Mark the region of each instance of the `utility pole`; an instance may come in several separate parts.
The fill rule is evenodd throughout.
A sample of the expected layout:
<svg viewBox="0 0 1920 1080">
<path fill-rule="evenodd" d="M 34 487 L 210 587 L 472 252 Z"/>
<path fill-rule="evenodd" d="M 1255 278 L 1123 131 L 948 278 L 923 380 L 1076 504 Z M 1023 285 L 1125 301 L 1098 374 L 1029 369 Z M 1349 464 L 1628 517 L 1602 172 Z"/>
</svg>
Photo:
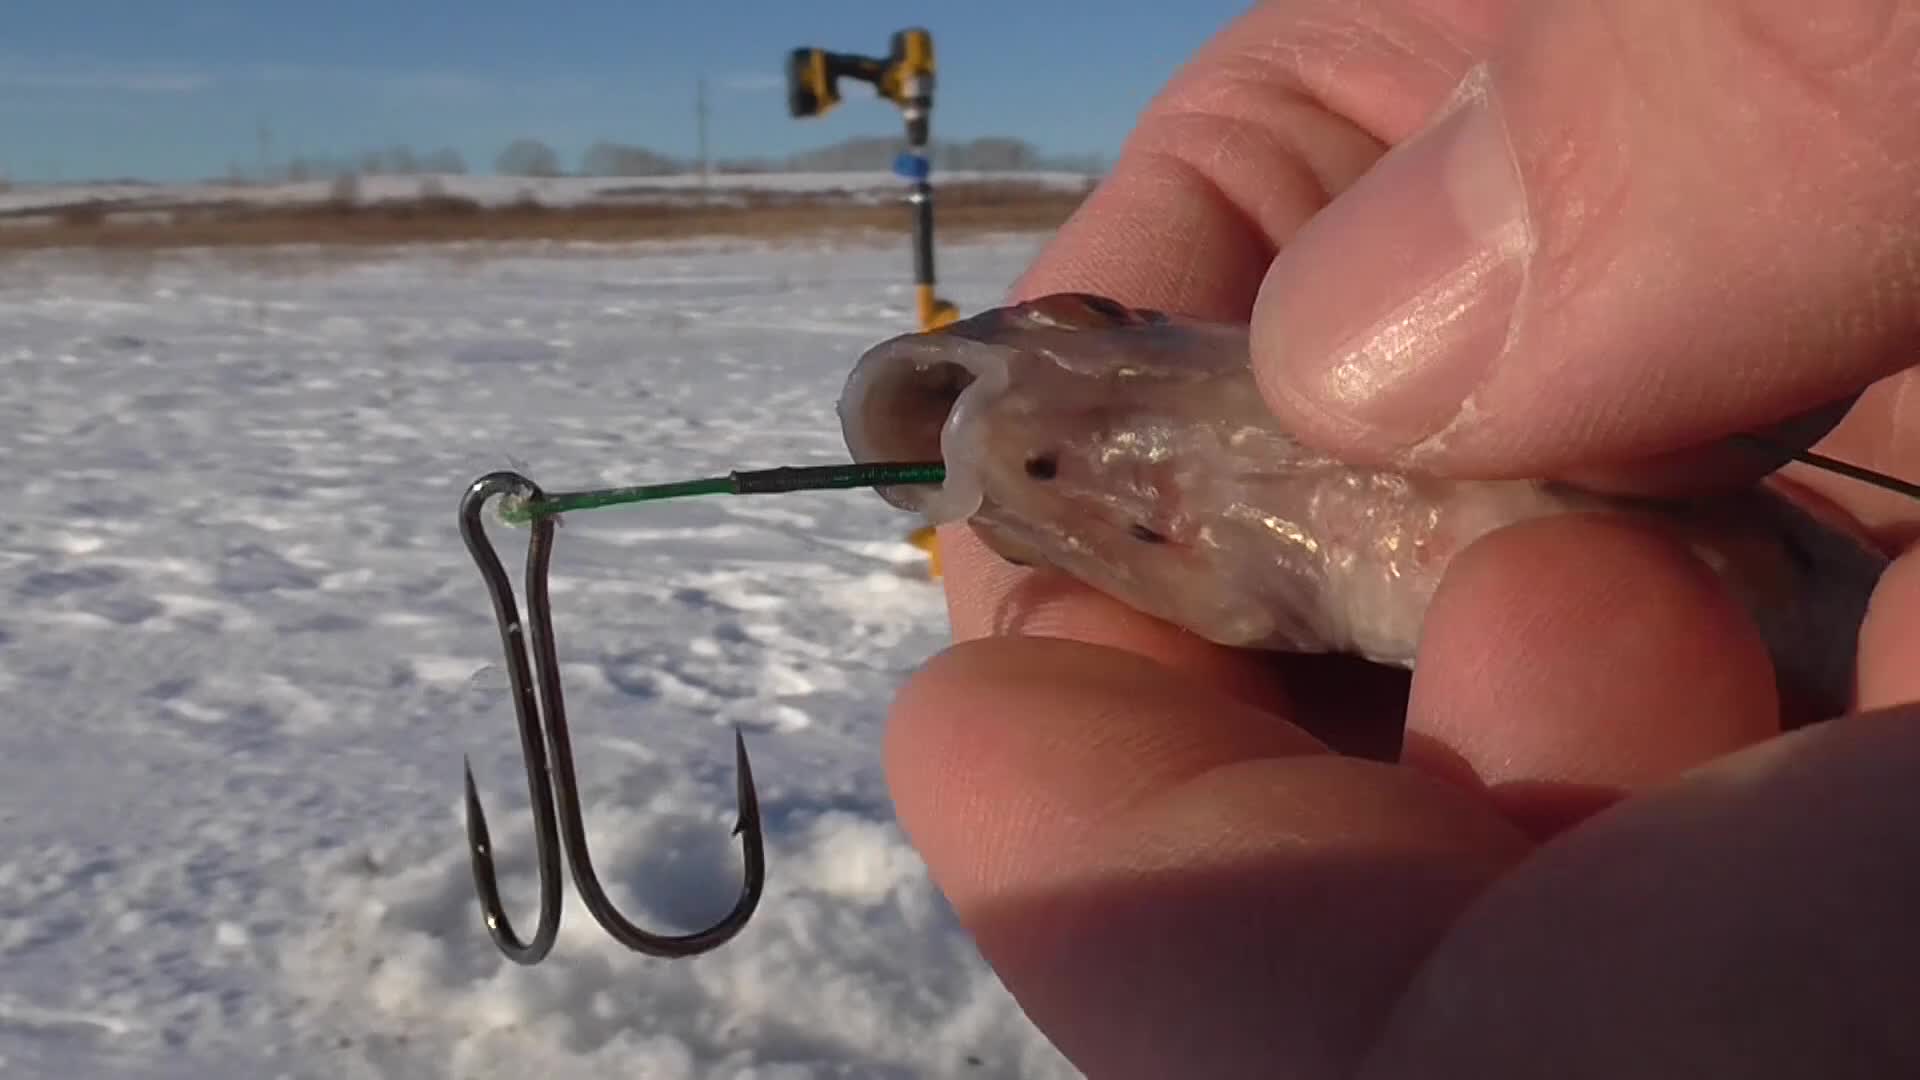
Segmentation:
<svg viewBox="0 0 1920 1080">
<path fill-rule="evenodd" d="M 696 103 L 697 153 L 699 163 L 702 197 L 703 202 L 707 200 L 709 185 L 708 115 L 706 79 L 702 74 L 697 81 Z"/>
<path fill-rule="evenodd" d="M 266 118 L 262 115 L 257 122 L 258 167 L 259 171 L 258 182 L 263 185 L 270 182 L 270 169 L 272 146 L 272 138 L 271 129 Z"/>
</svg>

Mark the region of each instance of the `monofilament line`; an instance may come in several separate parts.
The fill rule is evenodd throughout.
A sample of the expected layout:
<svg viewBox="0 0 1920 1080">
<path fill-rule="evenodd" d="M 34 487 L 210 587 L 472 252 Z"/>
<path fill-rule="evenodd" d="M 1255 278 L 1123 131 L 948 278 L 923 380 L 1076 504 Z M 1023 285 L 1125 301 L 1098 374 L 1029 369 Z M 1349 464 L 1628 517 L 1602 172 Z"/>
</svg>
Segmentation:
<svg viewBox="0 0 1920 1080">
<path fill-rule="evenodd" d="M 1798 450 L 1751 433 L 1734 435 L 1734 441 L 1772 452 L 1790 456 L 1793 461 L 1914 499 L 1920 500 L 1920 484 L 1825 455 L 1806 450 Z"/>
</svg>

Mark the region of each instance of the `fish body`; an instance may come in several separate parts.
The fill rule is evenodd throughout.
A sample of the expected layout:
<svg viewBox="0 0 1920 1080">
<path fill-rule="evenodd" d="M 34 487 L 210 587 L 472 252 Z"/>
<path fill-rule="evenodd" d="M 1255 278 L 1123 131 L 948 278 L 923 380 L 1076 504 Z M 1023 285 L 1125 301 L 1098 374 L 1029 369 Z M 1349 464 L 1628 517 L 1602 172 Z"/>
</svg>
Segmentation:
<svg viewBox="0 0 1920 1080">
<path fill-rule="evenodd" d="M 1002 558 L 1060 571 L 1149 614 L 1223 645 L 1304 653 L 1337 652 L 1411 668 L 1425 613 L 1451 559 L 1482 535 L 1522 520 L 1582 511 L 1636 515 L 1683 541 L 1717 573 L 1757 622 L 1785 692 L 1831 713 L 1849 704 L 1859 627 L 1887 558 L 1865 541 L 1764 486 L 1725 495 L 1666 500 L 1604 496 L 1541 480 L 1456 480 L 1347 464 L 1294 440 L 1267 409 L 1253 379 L 1247 327 L 1167 315 L 1084 294 L 1055 294 L 886 341 L 867 351 L 853 368 L 839 404 L 844 436 L 856 461 L 942 459 L 948 476 L 938 487 L 881 488 L 881 497 L 936 524 L 964 520 Z"/>
</svg>

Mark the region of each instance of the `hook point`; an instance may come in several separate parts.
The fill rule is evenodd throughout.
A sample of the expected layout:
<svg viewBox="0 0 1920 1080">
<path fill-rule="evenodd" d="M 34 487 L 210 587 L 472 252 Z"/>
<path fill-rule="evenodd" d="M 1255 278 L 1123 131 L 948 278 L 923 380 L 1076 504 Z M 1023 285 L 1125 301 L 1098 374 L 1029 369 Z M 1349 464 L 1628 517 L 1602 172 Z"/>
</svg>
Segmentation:
<svg viewBox="0 0 1920 1080">
<path fill-rule="evenodd" d="M 760 819 L 757 791 L 753 778 L 750 759 L 744 743 L 743 730 L 736 724 L 735 729 L 736 757 L 736 801 L 738 816 L 732 835 L 739 836 L 751 828 L 758 832 Z"/>
</svg>

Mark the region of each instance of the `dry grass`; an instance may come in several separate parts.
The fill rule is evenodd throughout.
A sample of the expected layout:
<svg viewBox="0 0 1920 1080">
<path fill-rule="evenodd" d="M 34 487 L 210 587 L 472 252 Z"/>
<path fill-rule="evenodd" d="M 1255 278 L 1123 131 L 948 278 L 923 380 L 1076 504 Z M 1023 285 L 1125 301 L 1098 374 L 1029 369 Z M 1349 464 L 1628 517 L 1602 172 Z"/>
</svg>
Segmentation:
<svg viewBox="0 0 1920 1080">
<path fill-rule="evenodd" d="M 493 208 L 457 197 L 428 197 L 363 205 L 331 203 L 279 206 L 238 203 L 117 208 L 95 204 L 56 208 L 0 226 L 0 254 L 63 248 L 134 252 L 189 248 L 238 248 L 295 245 L 359 248 L 435 243 L 620 242 L 716 237 L 785 240 L 878 231 L 900 235 L 910 226 L 905 206 L 896 201 L 864 206 L 830 194 L 762 192 L 725 193 L 732 203 L 702 205 L 690 196 L 680 203 L 605 202 L 572 207 L 549 207 L 523 202 Z M 1022 184 L 953 184 L 936 190 L 936 229 L 943 238 L 990 232 L 1053 230 L 1065 221 L 1085 194 Z"/>
</svg>

